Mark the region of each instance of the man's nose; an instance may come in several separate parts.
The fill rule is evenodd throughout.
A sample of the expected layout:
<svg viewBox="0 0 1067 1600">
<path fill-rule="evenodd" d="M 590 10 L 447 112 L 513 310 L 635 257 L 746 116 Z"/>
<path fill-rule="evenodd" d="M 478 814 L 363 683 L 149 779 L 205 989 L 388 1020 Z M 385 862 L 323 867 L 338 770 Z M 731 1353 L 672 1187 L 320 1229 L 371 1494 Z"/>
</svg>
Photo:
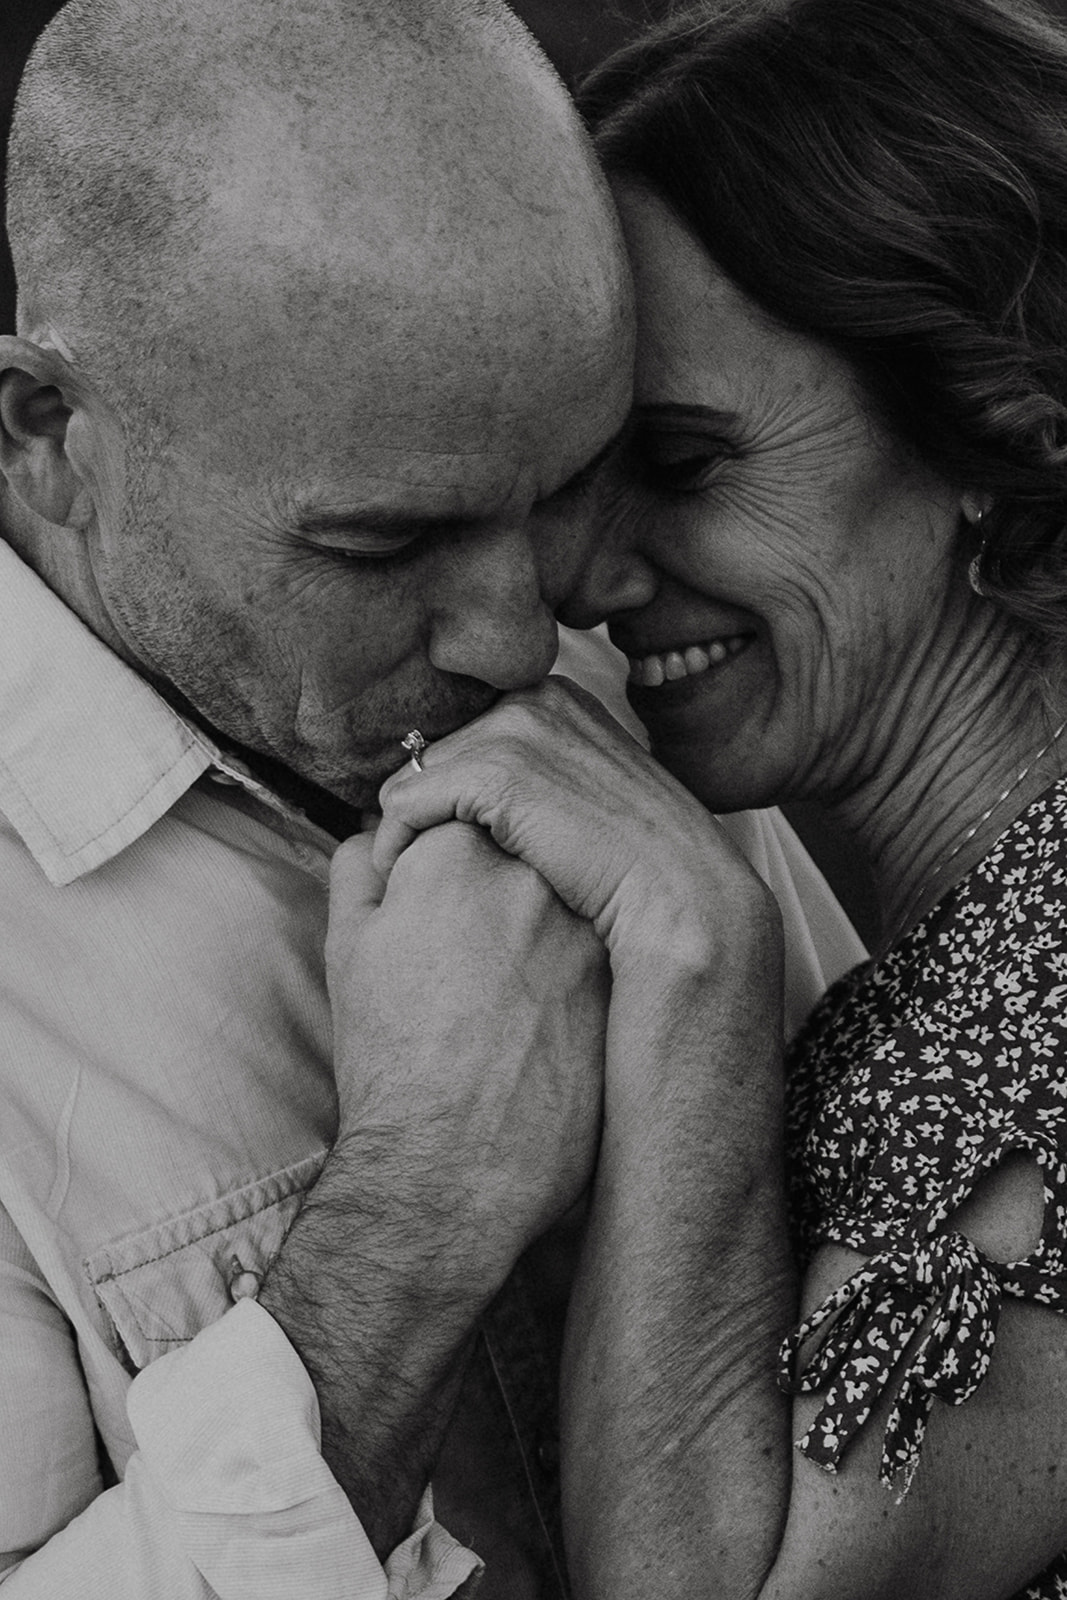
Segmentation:
<svg viewBox="0 0 1067 1600">
<path fill-rule="evenodd" d="M 506 529 L 480 541 L 467 552 L 450 554 L 442 564 L 431 606 L 430 660 L 441 671 L 473 677 L 502 690 L 520 689 L 540 682 L 550 671 L 558 649 L 557 627 L 551 610 L 542 594 L 538 572 L 526 529 Z"/>
</svg>

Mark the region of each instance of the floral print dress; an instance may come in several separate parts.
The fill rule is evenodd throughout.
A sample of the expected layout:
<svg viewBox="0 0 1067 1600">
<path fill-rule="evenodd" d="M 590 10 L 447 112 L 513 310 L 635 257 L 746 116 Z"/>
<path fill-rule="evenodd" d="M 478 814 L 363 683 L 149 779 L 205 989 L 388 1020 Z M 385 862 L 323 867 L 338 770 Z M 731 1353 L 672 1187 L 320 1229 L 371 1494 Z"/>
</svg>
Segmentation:
<svg viewBox="0 0 1067 1600">
<path fill-rule="evenodd" d="M 1067 1311 L 1067 779 L 1062 779 L 1019 815 L 978 866 L 881 960 L 858 967 L 830 990 L 792 1047 L 789 1062 L 788 1146 L 791 1164 L 791 1207 L 802 1261 L 828 1242 L 860 1250 L 869 1260 L 786 1340 L 782 1354 L 784 1387 L 822 1395 L 822 1408 L 798 1447 L 812 1460 L 832 1471 L 882 1395 L 904 1351 L 911 1351 L 895 1388 L 881 1459 L 882 1481 L 904 1493 L 918 1464 L 927 1417 L 935 1401 L 960 1404 L 974 1394 L 988 1367 L 1004 1296 L 1041 1302 L 1058 1312 Z M 1026 1259 L 1004 1264 L 988 1258 L 952 1226 L 953 1214 L 986 1172 L 1021 1150 L 1042 1170 L 1045 1204 L 1043 1234 Z M 1067 1552 L 1020 1593 L 1018 1600 L 1067 1600 Z"/>
</svg>

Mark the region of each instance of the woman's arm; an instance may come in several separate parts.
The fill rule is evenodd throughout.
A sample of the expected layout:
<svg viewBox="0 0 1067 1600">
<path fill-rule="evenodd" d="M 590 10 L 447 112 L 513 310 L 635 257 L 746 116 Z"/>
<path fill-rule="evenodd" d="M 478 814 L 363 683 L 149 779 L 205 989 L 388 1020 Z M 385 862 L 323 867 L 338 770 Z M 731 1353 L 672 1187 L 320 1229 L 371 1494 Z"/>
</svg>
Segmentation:
<svg viewBox="0 0 1067 1600">
<path fill-rule="evenodd" d="M 1067 1319 L 1042 1307 L 1011 1303 L 1004 1308 L 991 1372 L 963 1406 L 935 1405 L 918 1474 L 902 1502 L 879 1482 L 881 1439 L 892 1400 L 884 1398 L 833 1476 L 792 1447 L 824 1403 L 821 1395 L 790 1402 L 777 1387 L 778 1346 L 802 1315 L 848 1277 L 862 1259 L 836 1249 L 822 1251 L 798 1290 L 789 1253 L 781 1150 L 780 961 L 775 914 L 764 891 L 692 796 L 611 728 L 584 698 L 552 684 L 508 702 L 427 752 L 425 773 L 400 773 L 385 786 L 379 860 L 385 866 L 418 830 L 454 815 L 480 824 L 544 875 L 568 905 L 592 921 L 611 952 L 613 991 L 608 1023 L 604 1129 L 587 1240 L 571 1311 L 565 1379 L 565 1494 L 570 1558 L 579 1600 L 752 1600 L 982 1600 L 1011 1596 L 1067 1545 Z M 957 1220 L 982 1244 L 997 1232 L 1011 1260 L 1033 1244 L 1032 1205 L 1020 1185 L 993 1182 Z"/>
<path fill-rule="evenodd" d="M 793 1448 L 823 1405 L 825 1394 L 788 1399 L 777 1387 L 778 1347 L 783 1334 L 864 1263 L 856 1253 L 832 1247 L 819 1252 L 797 1299 L 786 1249 L 786 1222 L 779 1177 L 773 1037 L 758 1045 L 764 1019 L 754 1005 L 732 1041 L 721 1025 L 730 1008 L 697 1002 L 689 1045 L 646 1001 L 630 1008 L 616 978 L 610 1032 L 606 1126 L 587 1241 L 570 1313 L 563 1410 L 568 1551 L 580 1600 L 690 1600 L 983 1600 L 1014 1595 L 1067 1545 L 1067 1319 L 1043 1307 L 1009 1301 L 1002 1310 L 991 1370 L 973 1398 L 960 1407 L 935 1403 L 916 1476 L 905 1499 L 879 1482 L 882 1439 L 893 1400 L 886 1392 L 834 1476 L 808 1461 Z M 1005 1259 L 1022 1257 L 1033 1243 L 1033 1167 L 998 1174 L 957 1219 L 970 1235 Z M 673 1092 L 617 1097 L 623 1059 L 636 1082 L 656 1083 L 658 1069 L 677 1080 Z M 685 1078 L 703 1085 L 697 1106 L 686 1103 Z M 699 1055 L 704 1034 L 714 1040 L 714 1054 Z"/>
<path fill-rule="evenodd" d="M 773 1562 L 785 1520 L 790 1473 L 788 1404 L 774 1382 L 780 1338 L 795 1318 L 797 1294 L 784 1217 L 781 1136 L 781 1034 L 775 990 L 779 959 L 773 921 L 755 906 L 746 922 L 739 914 L 711 969 L 672 974 L 665 941 L 661 960 L 650 951 L 645 975 L 617 962 L 609 1021 L 605 1127 L 584 1251 L 569 1314 L 562 1408 L 567 1547 L 578 1596 L 748 1596 Z"/>
</svg>

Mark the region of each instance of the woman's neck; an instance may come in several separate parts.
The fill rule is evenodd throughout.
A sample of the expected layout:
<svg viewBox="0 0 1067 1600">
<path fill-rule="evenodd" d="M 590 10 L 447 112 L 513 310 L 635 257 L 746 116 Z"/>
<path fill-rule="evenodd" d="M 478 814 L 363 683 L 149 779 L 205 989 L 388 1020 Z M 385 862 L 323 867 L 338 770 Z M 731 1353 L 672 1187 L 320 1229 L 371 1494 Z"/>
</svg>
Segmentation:
<svg viewBox="0 0 1067 1600">
<path fill-rule="evenodd" d="M 914 684 L 907 714 L 902 717 L 875 772 L 833 807 L 834 813 L 859 842 L 871 864 L 882 913 L 884 949 L 894 943 L 988 852 L 995 840 L 1025 808 L 1067 768 L 1067 683 L 1043 681 L 1007 629 L 993 628 L 989 648 L 975 650 L 971 659 L 958 660 L 948 682 L 942 671 L 935 693 Z"/>
</svg>

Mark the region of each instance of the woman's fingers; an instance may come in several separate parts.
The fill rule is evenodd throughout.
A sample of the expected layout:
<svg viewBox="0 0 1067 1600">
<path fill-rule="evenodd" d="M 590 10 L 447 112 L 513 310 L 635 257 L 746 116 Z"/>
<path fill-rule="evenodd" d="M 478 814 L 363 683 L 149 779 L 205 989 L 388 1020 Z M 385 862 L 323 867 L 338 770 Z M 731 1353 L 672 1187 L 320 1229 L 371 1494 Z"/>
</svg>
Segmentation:
<svg viewBox="0 0 1067 1600">
<path fill-rule="evenodd" d="M 387 873 L 417 833 L 454 819 L 486 828 L 500 848 L 536 868 L 573 912 L 592 921 L 603 938 L 610 940 L 621 912 L 681 879 L 688 894 L 700 893 L 698 862 L 722 854 L 714 823 L 702 807 L 642 750 L 597 703 L 564 680 L 549 680 L 537 689 L 508 697 L 479 719 L 430 746 L 422 755 L 423 770 L 402 769 L 382 787 L 383 818 L 374 852 L 377 869 Z"/>
<path fill-rule="evenodd" d="M 603 794 L 606 771 L 633 765 L 629 751 L 619 752 L 620 741 L 633 744 L 596 701 L 563 679 L 551 679 L 537 689 L 508 697 L 480 718 L 433 744 L 423 753 L 421 770 L 404 767 L 384 783 L 380 796 L 386 826 L 400 821 L 417 832 L 455 818 L 490 829 L 497 843 L 511 854 L 521 854 L 509 828 L 537 808 L 539 816 L 562 814 L 597 789 Z M 375 857 L 380 867 L 393 859 L 410 839 L 390 828 Z"/>
<path fill-rule="evenodd" d="M 551 768 L 562 770 L 564 780 L 578 778 L 589 750 L 593 706 L 605 717 L 600 704 L 560 678 L 527 693 L 507 698 L 480 718 L 430 746 L 422 755 L 419 771 L 407 765 L 387 780 L 380 792 L 383 819 L 374 856 L 378 869 L 387 872 L 417 832 L 456 818 L 489 828 L 502 848 L 514 854 L 504 823 L 515 802 L 554 806 L 553 796 L 537 779 Z M 521 786 L 524 797 L 511 796 L 512 805 L 505 805 L 515 785 Z"/>
<path fill-rule="evenodd" d="M 452 741 L 427 753 L 422 772 L 402 774 L 389 780 L 381 795 L 383 817 L 375 841 L 374 860 L 377 870 L 387 875 L 401 854 L 420 832 L 454 820 L 474 824 L 487 830 L 501 848 L 543 871 L 543 863 L 530 856 L 530 823 L 535 830 L 544 827 L 559 810 L 563 799 L 538 775 L 535 748 L 512 739 L 505 748 L 501 743 L 481 743 L 475 738 L 459 746 Z"/>
</svg>

